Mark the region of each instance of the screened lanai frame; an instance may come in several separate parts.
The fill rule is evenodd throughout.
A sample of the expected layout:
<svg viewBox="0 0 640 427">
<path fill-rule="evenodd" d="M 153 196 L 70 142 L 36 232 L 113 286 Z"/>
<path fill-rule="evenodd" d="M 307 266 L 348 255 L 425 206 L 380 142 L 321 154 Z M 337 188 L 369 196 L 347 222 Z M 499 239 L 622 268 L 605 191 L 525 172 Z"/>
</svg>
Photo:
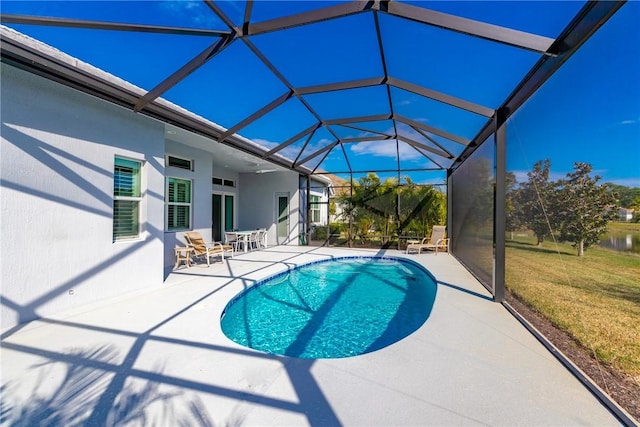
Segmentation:
<svg viewBox="0 0 640 427">
<path fill-rule="evenodd" d="M 60 16 L 38 16 L 8 13 L 3 4 L 2 24 L 19 26 L 50 26 L 108 31 L 206 38 L 214 41 L 186 61 L 175 63 L 173 71 L 150 86 L 141 84 L 145 93 L 125 91 L 106 82 L 95 83 L 92 78 L 53 61 L 36 72 L 133 110 L 186 129 L 306 176 L 313 174 L 331 174 L 347 177 L 353 184 L 354 177 L 371 172 L 395 174 L 399 186 L 402 176 L 426 172 L 446 173 L 449 213 L 448 221 L 454 256 L 459 253 L 453 193 L 457 190 L 452 183 L 459 170 L 483 144 L 494 144 L 493 277 L 476 274 L 499 302 L 504 296 L 505 173 L 506 121 L 585 41 L 623 5 L 624 1 L 586 2 L 556 36 L 542 35 L 440 11 L 426 3 L 417 4 L 397 1 L 364 1 L 296 4 L 302 11 L 261 20 L 256 18 L 262 2 L 216 2 L 205 0 L 203 4 L 217 23 L 216 28 L 161 25 L 156 23 L 120 22 Z M 393 52 L 383 30 L 391 22 L 408 27 L 435 29 L 444 37 L 457 37 L 526 52 L 532 66 L 519 65 L 526 72 L 511 77 L 517 83 L 503 94 L 495 93 L 491 102 L 484 102 L 406 78 L 389 57 Z M 262 37 L 291 33 L 302 34 L 300 29 L 332 24 L 349 36 L 355 34 L 354 22 L 366 21 L 372 31 L 368 42 L 379 58 L 374 72 L 340 80 L 296 83 L 285 64 L 266 52 Z M 221 67 L 215 61 L 235 46 L 241 46 L 280 88 L 252 105 L 253 109 L 226 122 L 184 104 L 187 109 L 222 126 L 210 126 L 165 106 L 162 97 L 173 102 L 173 91 L 207 67 Z M 309 120 L 298 126 L 287 125 L 287 134 L 266 146 L 248 142 L 242 135 L 253 141 L 259 140 L 251 132 L 252 126 L 277 114 L 279 110 L 295 104 Z M 409 96 L 473 118 L 475 129 L 462 132 L 455 126 L 427 122 L 417 115 L 409 116 L 400 104 Z M 396 153 L 395 166 L 382 169 L 353 167 L 348 151 L 354 144 L 388 142 Z M 321 98 L 337 93 L 343 94 L 343 100 L 366 93 L 387 108 L 383 111 L 369 111 L 370 104 L 361 100 L 356 114 L 338 115 L 327 114 L 326 104 L 339 111 L 337 102 Z M 34 71 L 27 49 L 2 39 L 2 60 Z M 335 154 L 343 157 L 342 169 L 330 169 L 325 161 Z M 407 149 L 423 161 L 420 165 L 402 161 Z M 301 49 L 287 53 L 292 57 L 305 54 Z M 480 75 L 476 68 L 465 71 L 469 76 Z M 408 50 L 418 57 L 419 49 L 412 45 Z M 475 267 L 459 257 L 473 273 Z M 329 52 L 338 46 L 324 46 Z M 486 62 L 496 59 L 487 55 Z M 223 103 L 232 99 L 222 96 Z"/>
</svg>

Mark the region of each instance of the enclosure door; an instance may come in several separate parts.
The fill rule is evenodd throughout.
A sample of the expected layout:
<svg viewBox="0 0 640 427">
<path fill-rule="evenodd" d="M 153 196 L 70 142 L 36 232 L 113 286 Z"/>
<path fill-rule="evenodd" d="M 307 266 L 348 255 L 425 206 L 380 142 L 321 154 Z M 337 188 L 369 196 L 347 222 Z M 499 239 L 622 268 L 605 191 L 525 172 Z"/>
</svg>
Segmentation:
<svg viewBox="0 0 640 427">
<path fill-rule="evenodd" d="M 289 216 L 289 194 L 281 193 L 276 195 L 276 211 L 277 233 L 277 244 L 284 244 L 288 242 L 289 236 Z"/>
</svg>

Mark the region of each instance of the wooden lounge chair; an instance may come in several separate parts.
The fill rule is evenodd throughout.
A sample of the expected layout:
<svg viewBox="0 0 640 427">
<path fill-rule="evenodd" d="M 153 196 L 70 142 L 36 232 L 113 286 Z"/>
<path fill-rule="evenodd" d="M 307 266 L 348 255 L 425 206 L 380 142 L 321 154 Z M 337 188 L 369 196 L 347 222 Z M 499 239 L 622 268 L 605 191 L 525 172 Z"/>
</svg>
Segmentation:
<svg viewBox="0 0 640 427">
<path fill-rule="evenodd" d="M 449 240 L 446 236 L 446 226 L 434 226 L 432 230 L 431 237 L 422 239 L 421 243 L 416 243 L 407 245 L 406 252 L 408 255 L 411 251 L 415 251 L 419 254 L 424 250 L 434 250 L 437 256 L 438 250 L 448 252 L 449 244 Z"/>
<path fill-rule="evenodd" d="M 192 231 L 185 233 L 185 237 L 189 246 L 193 248 L 193 256 L 197 258 L 204 256 L 207 262 L 207 266 L 210 266 L 210 261 L 211 257 L 220 257 L 223 262 L 224 260 L 224 252 L 231 253 L 232 258 L 234 253 L 232 245 L 224 245 L 219 242 L 211 242 L 209 243 L 205 242 L 200 232 Z"/>
</svg>

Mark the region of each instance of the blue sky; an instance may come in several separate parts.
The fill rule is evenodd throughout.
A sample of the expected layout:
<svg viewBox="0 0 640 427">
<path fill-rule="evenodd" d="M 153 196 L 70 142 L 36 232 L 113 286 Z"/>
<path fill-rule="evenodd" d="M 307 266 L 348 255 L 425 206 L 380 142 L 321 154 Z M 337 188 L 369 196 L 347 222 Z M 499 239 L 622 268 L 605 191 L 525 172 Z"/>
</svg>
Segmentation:
<svg viewBox="0 0 640 427">
<path fill-rule="evenodd" d="M 574 161 L 589 162 L 604 181 L 640 188 L 640 68 L 640 1 L 628 2 L 515 116 L 509 125 L 508 168 L 522 178 L 537 160 L 551 158 L 552 172 L 559 178 L 571 170 Z M 387 14 L 378 15 L 389 76 L 493 108 L 498 106 L 539 58 L 535 53 L 411 22 Z M 362 14 L 254 37 L 250 39 L 294 87 L 384 76 L 372 14 Z M 16 29 L 143 88 L 149 90 L 211 44 L 215 38 L 12 25 Z M 242 120 L 287 91 L 286 86 L 239 40 L 163 95 L 167 99 L 228 128 Z M 179 1 L 88 1 L 44 2 L 2 0 L 2 13 L 9 13 L 187 27 L 226 29 L 223 23 L 201 2 Z M 525 2 L 451 1 L 427 3 L 429 8 L 549 37 L 556 37 L 583 4 L 578 1 Z M 487 119 L 394 87 L 391 91 L 394 112 L 467 139 L 472 139 Z M 386 90 L 380 86 L 304 96 L 303 100 L 324 119 L 390 113 Z M 270 149 L 317 122 L 300 99 L 292 99 L 239 132 Z M 395 143 L 386 140 L 346 144 L 344 149 L 354 170 L 397 168 Z M 252 17 L 255 22 L 338 3 L 332 2 L 255 1 Z M 448 167 L 451 162 L 426 152 L 432 161 L 402 141 L 399 146 L 401 166 L 408 168 Z M 397 129 L 401 134 L 455 156 L 463 150 L 463 145 L 426 131 L 437 146 L 415 130 L 403 124 Z M 388 133 L 394 131 L 391 120 L 374 123 L 352 123 L 353 127 L 331 126 L 334 133 L 343 138 L 376 135 L 363 129 Z M 336 140 L 326 129 L 320 127 L 301 155 L 300 159 Z M 332 150 L 321 167 L 327 170 L 344 170 L 348 167 L 341 149 Z M 245 10 L 241 1 L 218 3 L 232 20 L 239 22 Z M 444 172 L 410 173 L 416 182 L 444 182 Z M 302 139 L 290 145 L 283 154 L 294 159 L 306 141 Z M 321 155 L 307 163 L 312 168 L 322 159 Z"/>
<path fill-rule="evenodd" d="M 629 2 L 573 56 L 513 118 L 508 128 L 509 148 L 508 152 L 509 168 L 519 176 L 524 176 L 537 160 L 549 158 L 551 162 L 552 179 L 559 179 L 572 170 L 575 161 L 590 163 L 595 174 L 602 176 L 604 182 L 610 182 L 633 187 L 640 187 L 640 77 L 640 34 L 637 24 L 640 20 L 640 2 Z"/>
</svg>

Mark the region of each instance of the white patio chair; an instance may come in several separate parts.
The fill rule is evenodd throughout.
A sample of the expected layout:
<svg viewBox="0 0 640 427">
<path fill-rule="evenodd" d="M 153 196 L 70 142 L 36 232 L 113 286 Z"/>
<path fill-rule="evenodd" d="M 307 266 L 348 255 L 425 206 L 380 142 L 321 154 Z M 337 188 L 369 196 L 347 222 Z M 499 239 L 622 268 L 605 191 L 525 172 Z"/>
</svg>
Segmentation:
<svg viewBox="0 0 640 427">
<path fill-rule="evenodd" d="M 250 232 L 249 240 L 248 245 L 249 243 L 249 250 L 256 250 L 260 249 L 259 239 L 258 241 L 259 231 L 257 230 Z"/>
<path fill-rule="evenodd" d="M 420 243 L 411 244 L 407 245 L 406 252 L 407 254 L 414 250 L 419 254 L 424 250 L 434 250 L 437 256 L 438 250 L 448 252 L 449 248 L 449 238 L 446 238 L 446 226 L 435 225 L 432 230 L 431 237 L 422 239 Z"/>
<path fill-rule="evenodd" d="M 267 230 L 263 228 L 258 230 L 258 235 L 257 240 L 258 238 L 258 244 L 260 248 L 267 248 Z"/>
<path fill-rule="evenodd" d="M 225 244 L 230 246 L 234 249 L 233 250 L 234 253 L 239 252 L 238 251 L 240 247 L 243 243 L 242 241 L 238 239 L 238 235 L 234 232 L 225 232 L 224 239 L 225 237 Z"/>
</svg>

